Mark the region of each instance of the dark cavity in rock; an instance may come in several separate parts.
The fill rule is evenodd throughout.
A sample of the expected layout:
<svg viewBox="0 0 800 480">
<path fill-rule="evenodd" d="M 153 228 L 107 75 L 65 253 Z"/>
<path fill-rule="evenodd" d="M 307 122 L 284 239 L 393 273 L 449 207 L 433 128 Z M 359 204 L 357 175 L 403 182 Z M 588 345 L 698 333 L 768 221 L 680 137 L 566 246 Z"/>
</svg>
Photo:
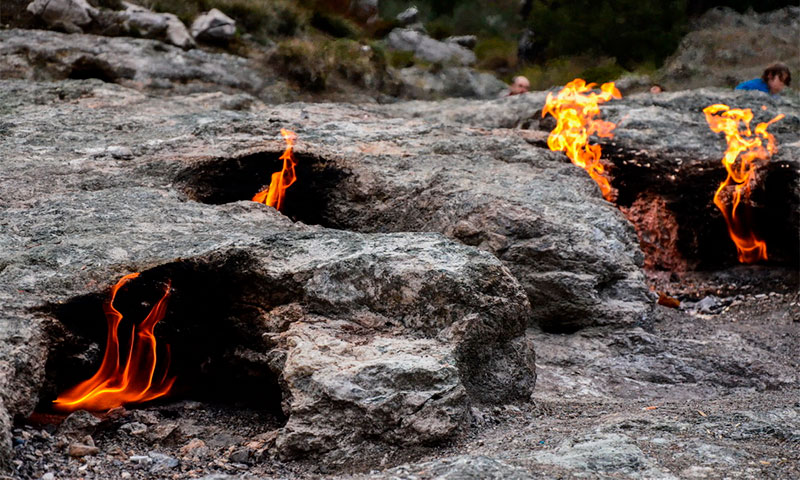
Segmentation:
<svg viewBox="0 0 800 480">
<path fill-rule="evenodd" d="M 726 178 L 726 172 L 719 159 L 678 161 L 674 159 L 656 158 L 646 152 L 628 150 L 612 144 L 603 146 L 603 157 L 612 163 L 612 185 L 620 191 L 616 202 L 636 228 L 646 257 L 645 266 L 652 269 L 713 270 L 732 267 L 738 264 L 736 248 L 729 235 L 724 217 L 713 202 L 713 196 L 720 183 Z M 800 229 L 800 200 L 794 192 L 800 174 L 800 170 L 788 162 L 768 162 L 757 171 L 758 178 L 751 193 L 750 212 L 751 226 L 756 235 L 767 243 L 769 256 L 768 265 L 800 267 L 800 239 L 796 234 Z M 657 214 L 660 219 L 649 218 Z M 654 241 L 658 245 L 646 245 Z"/>
<path fill-rule="evenodd" d="M 124 316 L 119 329 L 122 343 L 134 322 L 140 322 L 148 313 L 163 291 L 163 286 L 168 278 L 172 281 L 166 316 L 155 327 L 159 358 L 164 354 L 166 344 L 170 346 L 169 373 L 177 379 L 170 395 L 155 402 L 161 403 L 185 399 L 257 409 L 275 416 L 282 423 L 286 422 L 281 410 L 281 392 L 278 379 L 283 360 L 270 352 L 273 342 L 271 333 L 279 334 L 280 326 L 270 327 L 267 310 L 285 303 L 292 294 L 280 285 L 266 285 L 242 273 L 241 265 L 250 262 L 245 254 L 231 256 L 213 266 L 197 260 L 175 262 L 143 272 L 140 277 L 129 282 L 119 290 L 114 305 Z M 49 328 L 49 354 L 46 366 L 46 377 L 37 410 L 41 412 L 51 411 L 51 403 L 60 392 L 90 377 L 97 371 L 105 349 L 107 324 L 102 308 L 108 292 L 77 297 L 67 302 L 46 307 L 54 319 Z M 161 373 L 157 365 L 156 377 Z"/>
<path fill-rule="evenodd" d="M 180 186 L 190 199 L 209 204 L 223 204 L 243 200 L 251 200 L 254 195 L 269 186 L 273 173 L 282 170 L 281 152 L 262 152 L 234 158 L 220 158 L 206 161 L 180 172 L 176 178 L 176 184 Z M 319 225 L 336 228 L 326 221 L 325 213 L 329 204 L 333 199 L 333 193 L 348 177 L 349 173 L 320 157 L 295 152 L 297 181 L 286 190 L 283 213 L 291 219 L 310 225 Z"/>
</svg>

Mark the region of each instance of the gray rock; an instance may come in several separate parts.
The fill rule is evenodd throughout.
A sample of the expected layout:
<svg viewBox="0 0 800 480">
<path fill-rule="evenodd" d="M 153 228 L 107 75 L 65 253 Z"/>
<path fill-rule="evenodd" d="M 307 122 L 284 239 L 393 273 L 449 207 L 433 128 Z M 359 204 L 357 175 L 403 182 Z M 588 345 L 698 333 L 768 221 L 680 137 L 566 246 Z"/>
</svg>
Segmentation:
<svg viewBox="0 0 800 480">
<path fill-rule="evenodd" d="M 407 478 L 420 479 L 453 480 L 532 480 L 541 476 L 519 467 L 510 465 L 498 459 L 482 456 L 475 456 L 465 455 L 440 459 L 427 462 L 408 465 L 402 465 L 380 473 L 356 478 L 373 479 Z"/>
<path fill-rule="evenodd" d="M 115 13 L 115 17 L 112 21 L 118 22 L 121 26 L 123 32 L 135 33 L 146 38 L 162 40 L 181 48 L 186 49 L 192 48 L 196 45 L 185 25 L 180 21 L 176 15 L 169 13 L 157 13 L 135 4 L 124 2 L 125 10 Z"/>
<path fill-rule="evenodd" d="M 125 9 L 119 13 L 127 31 L 135 31 L 145 38 L 156 38 L 164 35 L 168 27 L 166 15 L 160 14 L 138 5 L 127 2 L 122 2 Z"/>
<path fill-rule="evenodd" d="M 691 30 L 682 40 L 677 50 L 665 63 L 656 77 L 670 89 L 682 89 L 715 86 L 733 87 L 741 82 L 760 77 L 764 69 L 778 59 L 787 63 L 791 71 L 797 72 L 800 68 L 800 44 L 796 41 L 800 28 L 800 7 L 795 5 L 769 12 L 757 13 L 752 10 L 741 14 L 728 7 L 716 7 L 709 10 L 693 23 Z M 760 45 L 771 45 L 761 49 Z M 734 37 L 738 41 L 729 41 Z"/>
<path fill-rule="evenodd" d="M 4 196 L 0 221 L 5 227 L 0 238 L 0 303 L 5 321 L 0 329 L 0 361 L 10 367 L 1 399 L 14 414 L 30 412 L 43 385 L 47 348 L 57 349 L 61 336 L 47 337 L 40 324 L 58 317 L 56 312 L 80 298 L 101 299 L 123 272 L 144 271 L 143 275 L 172 279 L 175 291 L 189 292 L 222 275 L 238 286 L 230 300 L 197 293 L 211 301 L 232 301 L 250 313 L 217 319 L 255 342 L 253 348 L 269 354 L 254 357 L 263 371 L 280 379 L 282 404 L 289 419 L 276 440 L 282 456 L 317 456 L 331 464 L 341 464 L 357 453 L 366 459 L 392 448 L 450 440 L 468 423 L 468 402 L 504 403 L 529 397 L 535 380 L 533 348 L 524 335 L 531 313 L 524 290 L 503 264 L 489 253 L 460 244 L 437 233 L 357 233 L 296 224 L 273 209 L 247 201 L 215 206 L 189 200 L 185 172 L 220 161 L 216 156 L 264 144 L 262 129 L 274 115 L 300 118 L 308 107 L 320 133 L 340 125 L 352 106 L 298 105 L 282 111 L 249 113 L 219 109 L 225 95 L 184 97 L 184 101 L 147 96 L 119 86 L 95 81 L 48 83 L 3 81 L 3 114 L 15 119 L 10 142 L 3 142 L 3 158 L 14 158 L 14 175 L 1 176 Z M 94 155 L 109 145 L 129 147 L 134 157 L 126 159 Z M 44 112 L 61 120 L 50 124 L 58 131 L 41 128 Z M 120 115 L 126 106 L 136 101 L 138 116 Z M 319 155 L 329 156 L 329 138 L 317 144 Z M 232 144 L 217 143 L 235 129 Z M 200 277 L 187 276 L 185 268 L 196 269 Z M 58 176 L 58 181 L 46 180 L 45 171 Z M 377 131 L 397 130 L 391 122 Z"/>
<path fill-rule="evenodd" d="M 398 14 L 396 17 L 397 22 L 399 22 L 401 26 L 405 26 L 418 22 L 419 10 L 416 6 L 412 5 L 405 10 Z"/>
<path fill-rule="evenodd" d="M 157 452 L 152 451 L 148 453 L 148 457 L 152 460 L 152 465 L 150 468 L 150 473 L 154 473 L 163 472 L 178 467 L 180 464 L 179 460 L 164 454 Z"/>
<path fill-rule="evenodd" d="M 94 433 L 95 429 L 100 422 L 99 419 L 90 413 L 84 410 L 78 410 L 67 416 L 59 426 L 58 433 L 75 438 L 77 438 Z"/>
<path fill-rule="evenodd" d="M 82 27 L 89 25 L 92 21 L 93 16 L 97 15 L 98 10 L 93 7 L 85 0 L 34 0 L 28 5 L 27 10 L 44 21 L 49 25 L 55 27 L 68 28 L 68 31 L 76 31 L 80 32 Z"/>
<path fill-rule="evenodd" d="M 453 43 L 469 49 L 473 49 L 477 42 L 477 36 L 473 35 L 462 35 L 460 36 L 451 36 L 446 38 L 445 42 L 449 43 Z"/>
<path fill-rule="evenodd" d="M 189 49 L 194 47 L 195 43 L 188 30 L 181 20 L 175 14 L 164 13 L 163 15 L 166 19 L 167 23 L 166 40 L 169 43 L 184 49 Z"/>
<path fill-rule="evenodd" d="M 402 95 L 407 98 L 420 99 L 437 99 L 449 97 L 475 98 L 484 99 L 495 98 L 508 86 L 491 74 L 478 72 L 470 68 L 464 67 L 447 67 L 436 70 L 413 66 L 398 70 L 396 77 L 402 85 Z"/>
<path fill-rule="evenodd" d="M 567 440 L 552 451 L 538 452 L 533 455 L 537 462 L 557 465 L 567 469 L 598 474 L 624 475 L 629 478 L 652 479 L 676 479 L 673 475 L 660 470 L 655 463 L 646 456 L 631 438 L 625 435 L 609 433 L 605 434 L 589 435 L 580 438 Z"/>
<path fill-rule="evenodd" d="M 144 424 L 139 422 L 129 422 L 131 423 L 126 423 L 120 426 L 119 429 L 121 431 L 134 436 L 144 435 L 148 431 L 148 427 Z"/>
<path fill-rule="evenodd" d="M 260 75 L 248 66 L 247 60 L 227 54 L 204 52 L 200 50 L 187 51 L 152 40 L 143 39 L 98 37 L 93 35 L 66 35 L 55 32 L 31 30 L 0 30 L 0 72 L 7 78 L 51 79 L 76 78 L 99 78 L 108 82 L 116 82 L 139 88 L 148 88 L 202 90 L 226 88 L 254 92 L 258 92 L 263 82 Z"/>
<path fill-rule="evenodd" d="M 476 60 L 475 54 L 470 50 L 455 43 L 442 42 L 429 37 L 423 33 L 409 28 L 396 28 L 390 32 L 386 39 L 387 46 L 392 49 L 413 52 L 416 57 L 429 62 L 439 64 L 472 65 Z"/>
<path fill-rule="evenodd" d="M 234 38 L 236 31 L 236 22 L 232 19 L 216 8 L 214 8 L 198 16 L 193 22 L 191 28 L 191 34 L 193 38 L 199 41 L 218 42 L 227 42 Z"/>
</svg>

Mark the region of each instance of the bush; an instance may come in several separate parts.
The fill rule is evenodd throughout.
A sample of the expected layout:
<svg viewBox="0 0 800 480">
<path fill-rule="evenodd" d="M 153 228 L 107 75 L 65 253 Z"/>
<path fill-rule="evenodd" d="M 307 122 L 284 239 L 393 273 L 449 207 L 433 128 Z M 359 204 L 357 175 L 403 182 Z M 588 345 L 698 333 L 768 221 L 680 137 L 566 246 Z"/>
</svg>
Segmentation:
<svg viewBox="0 0 800 480">
<path fill-rule="evenodd" d="M 324 54 L 316 42 L 300 39 L 289 39 L 278 43 L 277 47 L 269 58 L 269 63 L 293 83 L 300 88 L 311 91 L 320 91 L 325 88 L 328 74 Z"/>
<path fill-rule="evenodd" d="M 480 39 L 477 43 L 474 49 L 478 62 L 476 67 L 486 70 L 504 71 L 513 70 L 517 68 L 517 43 L 497 37 Z"/>
<path fill-rule="evenodd" d="M 569 57 L 562 57 L 548 61 L 543 65 L 534 65 L 526 67 L 518 71 L 507 80 L 516 75 L 524 75 L 530 80 L 532 90 L 545 90 L 555 86 L 563 85 L 576 78 L 582 78 L 588 82 L 603 83 L 618 78 L 626 72 L 614 59 L 609 58 L 582 56 L 573 56 Z"/>
<path fill-rule="evenodd" d="M 631 69 L 638 63 L 650 61 L 660 65 L 675 49 L 686 30 L 686 0 L 569 0 L 565 1 L 543 0 L 534 0 L 527 22 L 535 33 L 535 43 L 542 50 L 544 58 L 591 53 L 613 57 L 624 67 Z"/>
<path fill-rule="evenodd" d="M 312 15 L 310 21 L 310 25 L 320 31 L 337 38 L 344 38 L 357 39 L 363 36 L 363 32 L 355 23 L 340 16 L 323 12 L 315 11 Z"/>
<path fill-rule="evenodd" d="M 270 65 L 280 72 L 299 88 L 310 91 L 320 91 L 333 86 L 337 81 L 368 89 L 378 90 L 382 88 L 387 78 L 387 58 L 382 48 L 347 39 L 328 41 L 317 38 L 316 40 L 306 39 L 290 39 L 280 42 L 269 59 Z"/>
</svg>

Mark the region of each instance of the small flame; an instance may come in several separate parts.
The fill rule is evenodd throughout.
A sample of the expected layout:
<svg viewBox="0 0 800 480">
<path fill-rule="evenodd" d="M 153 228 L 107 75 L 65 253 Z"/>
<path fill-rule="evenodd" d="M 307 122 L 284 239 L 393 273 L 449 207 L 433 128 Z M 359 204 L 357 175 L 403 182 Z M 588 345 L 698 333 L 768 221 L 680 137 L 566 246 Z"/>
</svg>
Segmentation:
<svg viewBox="0 0 800 480">
<path fill-rule="evenodd" d="M 279 159 L 284 161 L 282 171 L 273 173 L 270 185 L 267 189 L 261 191 L 252 198 L 252 201 L 265 204 L 281 211 L 286 189 L 295 182 L 296 176 L 294 168 L 297 165 L 293 155 L 293 148 L 296 137 L 296 133 L 281 128 L 281 134 L 286 141 L 287 147 Z"/>
<path fill-rule="evenodd" d="M 166 300 L 169 294 L 170 284 L 166 285 L 164 294 L 141 323 L 132 328 L 128 351 L 124 353 L 125 357 L 121 362 L 118 329 L 123 316 L 113 305 L 118 290 L 130 280 L 139 277 L 139 272 L 125 276 L 112 288 L 110 299 L 103 305 L 108 324 L 106 349 L 99 369 L 92 377 L 62 393 L 54 402 L 54 408 L 64 411 L 71 411 L 82 409 L 97 411 L 110 409 L 129 403 L 140 403 L 166 395 L 173 385 L 175 378 L 166 379 L 168 367 L 161 378 L 154 382 L 153 378 L 156 368 L 156 341 L 153 330 L 155 325 L 163 318 L 166 312 Z M 167 347 L 167 363 L 169 360 L 169 351 Z"/>
<path fill-rule="evenodd" d="M 754 234 L 739 208 L 743 204 L 748 208 L 751 189 L 750 185 L 755 179 L 754 174 L 759 163 L 766 163 L 771 155 L 777 150 L 774 137 L 766 131 L 767 127 L 783 118 L 782 113 L 768 122 L 757 124 L 754 136 L 749 126 L 753 116 L 751 109 L 733 109 L 723 104 L 714 104 L 703 109 L 711 131 L 724 133 L 728 144 L 728 148 L 722 161 L 729 175 L 719 186 L 714 195 L 714 202 L 725 218 L 730 236 L 737 248 L 739 263 L 752 263 L 762 260 L 767 260 L 767 245 Z M 732 185 L 732 202 L 726 202 L 722 195 L 731 191 Z M 744 127 L 740 129 L 740 122 L 744 122 Z"/>
<path fill-rule="evenodd" d="M 542 117 L 549 113 L 556 118 L 557 124 L 547 139 L 548 147 L 554 151 L 564 151 L 574 164 L 584 168 L 600 187 L 604 198 L 610 201 L 615 197 L 614 191 L 605 175 L 604 166 L 600 163 L 601 149 L 600 145 L 588 145 L 589 136 L 595 133 L 598 137 L 613 138 L 612 130 L 616 127 L 614 123 L 593 118 L 600 114 L 598 105 L 613 98 L 620 99 L 622 95 L 612 82 L 602 84 L 600 95 L 591 91 L 596 84 L 587 84 L 581 79 L 576 79 L 569 83 L 554 97 L 552 92 L 548 94 Z"/>
</svg>

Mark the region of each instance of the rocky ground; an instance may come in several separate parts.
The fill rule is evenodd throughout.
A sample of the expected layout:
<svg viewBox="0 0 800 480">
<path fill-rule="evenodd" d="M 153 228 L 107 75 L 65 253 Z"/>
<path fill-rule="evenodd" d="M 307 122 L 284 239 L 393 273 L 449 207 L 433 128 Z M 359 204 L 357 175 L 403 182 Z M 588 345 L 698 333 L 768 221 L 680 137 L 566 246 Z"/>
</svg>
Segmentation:
<svg viewBox="0 0 800 480">
<path fill-rule="evenodd" d="M 339 478 L 792 478 L 798 475 L 800 420 L 797 349 L 800 336 L 796 217 L 786 215 L 783 227 L 769 231 L 768 241 L 788 230 L 795 240 L 776 241 L 771 264 L 739 267 L 729 245 L 704 270 L 646 271 L 634 227 L 583 172 L 543 146 L 547 125 L 539 118 L 545 93 L 487 101 L 413 102 L 393 105 L 299 104 L 271 106 L 222 92 L 159 96 L 96 80 L 45 82 L 5 80 L 0 85 L 2 192 L 0 364 L 2 455 L 12 478 Z M 722 141 L 705 126 L 701 108 L 720 101 L 756 110 L 760 118 L 784 112 L 788 117 L 773 127 L 782 149 L 772 161 L 788 172 L 776 186 L 785 204 L 796 205 L 799 139 L 796 100 L 711 89 L 632 97 L 604 106 L 604 115 L 618 123 L 612 173 L 634 185 L 625 162 L 659 167 L 634 194 L 659 193 L 678 218 L 719 218 L 706 195 L 715 179 L 695 174 L 692 183 L 655 178 L 678 165 L 690 172 L 719 169 Z M 48 408 L 58 391 L 90 372 L 102 344 L 104 321 L 97 312 L 111 284 L 129 271 L 142 271 L 144 280 L 128 293 L 144 295 L 169 277 L 174 290 L 161 338 L 172 341 L 188 381 L 174 398 L 95 417 L 80 411 L 65 419 Z M 282 126 L 298 132 L 298 181 L 284 215 L 247 199 L 267 182 L 285 145 L 277 133 Z M 696 234 L 691 242 L 660 246 L 697 266 Z M 703 199 L 698 209 L 682 211 L 675 188 Z M 718 236 L 720 226 L 709 220 L 690 229 Z M 659 293 L 682 302 L 678 309 L 655 304 Z"/>
<path fill-rule="evenodd" d="M 300 461 L 284 463 L 275 458 L 272 448 L 280 418 L 250 409 L 188 401 L 110 413 L 101 420 L 77 414 L 66 422 L 40 415 L 20 424 L 13 430 L 15 478 L 170 478 L 243 479 L 266 478 L 405 478 L 409 479 L 456 478 L 751 478 L 791 479 L 800 474 L 800 406 L 797 386 L 800 297 L 795 288 L 748 295 L 718 313 L 701 313 L 691 307 L 674 310 L 659 306 L 649 326 L 612 334 L 601 331 L 559 336 L 537 332 L 539 382 L 530 402 L 473 408 L 471 425 L 458 440 L 432 448 L 420 448 L 400 453 L 387 449 L 380 465 L 361 465 L 356 457 L 350 468 L 373 473 L 346 475 L 320 472 L 321 466 Z M 86 456 L 70 450 L 70 438 L 83 439 L 89 434 L 100 451 Z"/>
</svg>

